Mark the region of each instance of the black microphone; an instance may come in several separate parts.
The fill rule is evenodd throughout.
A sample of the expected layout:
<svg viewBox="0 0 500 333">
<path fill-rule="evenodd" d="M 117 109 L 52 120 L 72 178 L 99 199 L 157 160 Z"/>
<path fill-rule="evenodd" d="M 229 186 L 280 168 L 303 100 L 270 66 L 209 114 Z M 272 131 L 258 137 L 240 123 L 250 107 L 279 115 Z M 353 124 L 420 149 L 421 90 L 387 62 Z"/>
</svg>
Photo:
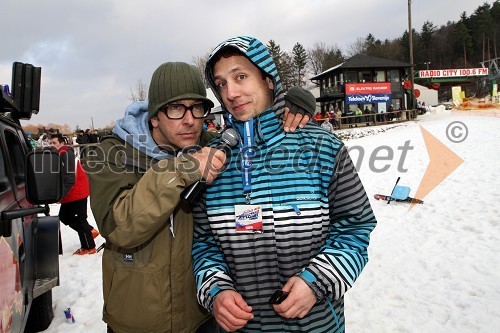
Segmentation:
<svg viewBox="0 0 500 333">
<path fill-rule="evenodd" d="M 214 148 L 224 152 L 226 156 L 229 156 L 233 147 L 237 145 L 239 141 L 239 135 L 237 131 L 233 128 L 229 128 L 222 132 L 220 143 Z M 200 196 L 206 185 L 206 179 L 201 179 L 189 186 L 182 192 L 181 196 L 181 200 L 188 203 L 188 204 L 192 204 L 198 200 Z"/>
</svg>

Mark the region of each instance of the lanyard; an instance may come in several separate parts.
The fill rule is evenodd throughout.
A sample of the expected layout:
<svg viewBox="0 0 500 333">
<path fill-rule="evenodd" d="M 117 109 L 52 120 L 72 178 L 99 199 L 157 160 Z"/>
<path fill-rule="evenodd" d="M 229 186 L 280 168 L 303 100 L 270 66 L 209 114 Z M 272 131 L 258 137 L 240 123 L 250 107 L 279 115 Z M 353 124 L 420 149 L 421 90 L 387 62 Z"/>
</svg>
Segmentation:
<svg viewBox="0 0 500 333">
<path fill-rule="evenodd" d="M 254 156 L 254 150 L 252 147 L 253 143 L 254 129 L 254 120 L 253 118 L 243 123 L 243 141 L 240 134 L 240 143 L 239 143 L 241 159 L 240 163 L 241 163 L 243 194 L 246 199 L 246 204 L 250 204 L 250 196 L 252 191 L 251 187 L 252 165 L 252 159 Z M 232 126 L 236 128 L 242 128 L 234 124 L 232 115 L 228 115 L 228 119 Z"/>
<path fill-rule="evenodd" d="M 253 128 L 254 120 L 250 119 L 244 123 L 244 133 L 243 138 L 244 142 L 240 142 L 241 162 L 242 174 L 243 194 L 245 195 L 247 204 L 250 204 L 250 195 L 252 191 L 251 187 L 252 165 L 252 159 L 254 156 L 254 151 L 252 147 L 253 139 Z"/>
</svg>

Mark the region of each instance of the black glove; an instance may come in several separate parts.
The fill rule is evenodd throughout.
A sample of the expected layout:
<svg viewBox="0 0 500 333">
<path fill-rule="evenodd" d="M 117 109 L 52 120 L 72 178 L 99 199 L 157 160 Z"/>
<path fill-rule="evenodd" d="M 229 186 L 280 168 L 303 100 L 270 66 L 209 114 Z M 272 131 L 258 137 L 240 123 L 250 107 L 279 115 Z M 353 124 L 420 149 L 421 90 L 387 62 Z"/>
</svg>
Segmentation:
<svg viewBox="0 0 500 333">
<path fill-rule="evenodd" d="M 304 115 L 305 114 L 309 115 L 310 119 L 312 119 L 315 112 L 316 106 L 316 101 L 314 95 L 309 91 L 299 87 L 294 87 L 289 89 L 285 96 L 285 106 L 290 109 L 290 113 L 295 114 L 299 113 Z"/>
</svg>

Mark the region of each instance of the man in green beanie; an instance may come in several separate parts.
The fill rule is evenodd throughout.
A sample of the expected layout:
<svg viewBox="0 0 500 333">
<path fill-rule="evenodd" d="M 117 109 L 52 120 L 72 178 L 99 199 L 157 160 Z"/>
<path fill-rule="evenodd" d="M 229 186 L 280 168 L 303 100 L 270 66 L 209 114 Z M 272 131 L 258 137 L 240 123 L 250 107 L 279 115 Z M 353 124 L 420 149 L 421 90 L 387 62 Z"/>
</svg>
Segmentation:
<svg viewBox="0 0 500 333">
<path fill-rule="evenodd" d="M 126 109 L 125 116 L 117 121 L 112 135 L 103 139 L 99 147 L 88 156 L 85 166 L 89 176 L 91 193 L 90 198 L 92 211 L 101 234 L 106 240 L 102 261 L 104 306 L 103 319 L 108 325 L 108 331 L 117 333 L 146 332 L 212 332 L 210 315 L 197 303 L 191 257 L 193 222 L 190 206 L 180 200 L 180 194 L 187 187 L 203 177 L 209 185 L 221 170 L 225 160 L 224 153 L 216 149 L 207 147 L 196 150 L 192 147 L 204 147 L 217 133 L 202 131 L 203 119 L 214 105 L 206 96 L 206 90 L 198 69 L 191 65 L 179 62 L 169 62 L 159 66 L 153 74 L 149 89 L 149 102 L 135 102 Z M 302 117 L 303 110 L 291 103 L 291 108 L 298 116 L 285 119 L 291 130 L 302 120 L 303 126 L 310 117 Z"/>
</svg>

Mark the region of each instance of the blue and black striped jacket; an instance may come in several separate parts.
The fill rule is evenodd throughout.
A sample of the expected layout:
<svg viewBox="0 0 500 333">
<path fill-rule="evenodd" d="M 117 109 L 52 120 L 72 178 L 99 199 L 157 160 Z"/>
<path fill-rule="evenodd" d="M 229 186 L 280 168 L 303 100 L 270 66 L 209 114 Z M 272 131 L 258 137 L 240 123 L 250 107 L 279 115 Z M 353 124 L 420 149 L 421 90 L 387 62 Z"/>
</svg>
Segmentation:
<svg viewBox="0 0 500 333">
<path fill-rule="evenodd" d="M 195 222 L 193 253 L 198 301 L 211 312 L 214 297 L 220 290 L 235 289 L 252 308 L 254 317 L 241 331 L 246 332 L 344 332 L 344 308 L 343 295 L 353 284 L 368 261 L 367 249 L 370 233 L 376 225 L 376 220 L 361 182 L 345 147 L 339 139 L 313 124 L 293 133 L 284 133 L 278 115 L 284 104 L 280 85 L 276 85 L 279 90 L 275 92 L 276 99 L 273 108 L 265 111 L 255 119 L 255 139 L 256 153 L 252 161 L 252 184 L 251 205 L 261 205 L 263 213 L 263 233 L 237 232 L 235 225 L 235 205 L 244 205 L 239 148 L 234 148 L 227 169 L 207 189 L 204 199 L 193 211 Z M 279 316 L 268 302 L 275 289 L 280 289 L 293 275 L 298 275 L 304 279 L 316 294 L 318 301 L 305 318 L 286 319 Z M 238 43 L 246 45 L 243 49 L 260 50 L 259 59 L 269 55 L 261 43 L 251 38 L 238 38 Z"/>
</svg>

